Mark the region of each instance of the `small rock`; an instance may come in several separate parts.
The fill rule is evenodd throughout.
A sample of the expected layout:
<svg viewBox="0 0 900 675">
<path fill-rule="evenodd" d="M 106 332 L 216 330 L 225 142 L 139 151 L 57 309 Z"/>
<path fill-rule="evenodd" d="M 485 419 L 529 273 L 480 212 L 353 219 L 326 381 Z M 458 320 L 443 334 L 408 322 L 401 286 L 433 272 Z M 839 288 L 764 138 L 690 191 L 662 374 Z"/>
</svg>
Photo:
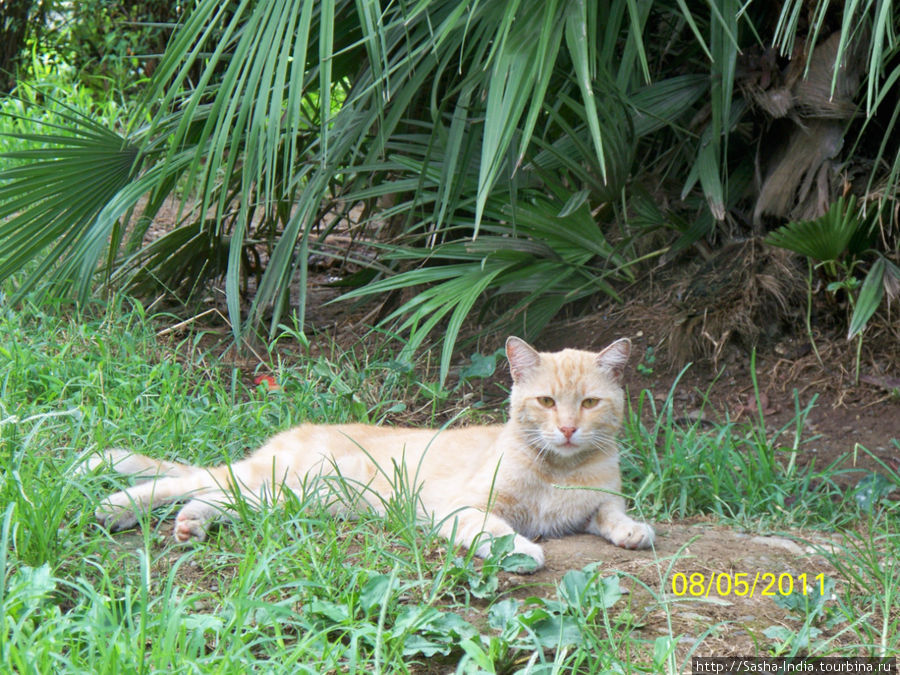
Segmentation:
<svg viewBox="0 0 900 675">
<path fill-rule="evenodd" d="M 705 622 L 709 622 L 713 620 L 709 617 L 695 612 L 679 612 L 678 615 L 683 618 L 695 620 Z"/>
<path fill-rule="evenodd" d="M 749 541 L 752 543 L 784 550 L 795 555 L 803 555 L 803 549 L 796 543 L 788 539 L 780 537 L 773 537 L 755 536 Z"/>
</svg>

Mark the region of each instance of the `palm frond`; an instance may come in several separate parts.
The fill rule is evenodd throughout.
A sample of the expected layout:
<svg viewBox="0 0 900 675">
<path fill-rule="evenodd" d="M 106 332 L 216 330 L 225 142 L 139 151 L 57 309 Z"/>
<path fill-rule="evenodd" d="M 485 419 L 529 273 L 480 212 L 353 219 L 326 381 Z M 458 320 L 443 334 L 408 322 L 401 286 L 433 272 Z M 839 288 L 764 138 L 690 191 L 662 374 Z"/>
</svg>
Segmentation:
<svg viewBox="0 0 900 675">
<path fill-rule="evenodd" d="M 13 160 L 17 164 L 0 172 L 0 278 L 6 278 L 36 262 L 29 275 L 21 280 L 16 297 L 21 297 L 41 281 L 50 281 L 46 289 L 61 293 L 72 290 L 82 302 L 89 296 L 96 271 L 103 260 L 112 258 L 121 238 L 117 225 L 118 218 L 133 206 L 149 186 L 138 179 L 141 157 L 138 143 L 107 129 L 74 110 L 57 113 L 66 124 L 43 134 L 5 134 L 21 141 L 38 141 L 38 148 L 2 153 L 0 159 Z"/>
<path fill-rule="evenodd" d="M 812 220 L 792 222 L 770 233 L 765 240 L 769 244 L 790 250 L 820 261 L 834 261 L 839 259 L 846 251 L 850 243 L 860 226 L 861 220 L 857 210 L 855 196 L 848 199 L 839 198 L 822 217 Z"/>
<path fill-rule="evenodd" d="M 224 279 L 228 310 L 236 335 L 268 318 L 274 332 L 288 311 L 305 318 L 307 269 L 311 251 L 324 251 L 325 215 L 363 203 L 370 220 L 358 224 L 364 240 L 376 239 L 382 221 L 390 217 L 395 236 L 389 248 L 370 241 L 379 259 L 359 258 L 378 273 L 355 297 L 422 284 L 423 294 L 390 320 L 417 346 L 439 325 L 447 329 L 441 363 L 445 375 L 462 320 L 477 310 L 492 327 L 514 318 L 530 329 L 542 325 L 569 303 L 593 293 L 615 294 L 611 280 L 630 278 L 631 235 L 641 217 L 628 201 L 640 184 L 683 184 L 682 203 L 644 215 L 675 231 L 671 250 L 679 250 L 739 217 L 754 159 L 747 132 L 755 112 L 737 91 L 739 53 L 768 44 L 757 28 L 768 25 L 765 7 L 736 0 L 714 3 L 567 0 L 497 3 L 439 0 L 387 4 L 368 0 L 243 0 L 233 3 L 197 0 L 174 36 L 125 132 L 114 132 L 73 112 L 59 125 L 19 137 L 41 148 L 5 155 L 12 165 L 0 174 L 0 279 L 33 260 L 23 291 L 45 276 L 83 298 L 102 271 L 103 280 L 145 289 L 152 282 L 174 290 L 195 285 L 197 274 Z M 900 164 L 891 136 L 899 113 L 888 111 L 900 80 L 891 3 L 851 3 L 842 17 L 840 54 L 864 52 L 872 74 L 865 81 L 868 118 L 859 133 L 887 129 L 872 171 L 866 202 L 895 200 Z M 836 10 L 827 0 L 783 2 L 774 40 L 785 56 L 794 56 L 805 7 L 814 7 L 807 44 L 811 51 Z M 826 225 L 793 224 L 772 239 L 783 245 L 834 255 L 819 238 L 839 236 Z M 149 224 L 166 202 L 180 195 L 183 203 L 172 233 L 145 245 Z M 265 246 L 268 262 L 248 307 L 243 300 L 247 247 Z M 288 305 L 292 287 L 300 290 L 295 306 Z M 372 216 L 379 199 L 392 203 Z"/>
</svg>

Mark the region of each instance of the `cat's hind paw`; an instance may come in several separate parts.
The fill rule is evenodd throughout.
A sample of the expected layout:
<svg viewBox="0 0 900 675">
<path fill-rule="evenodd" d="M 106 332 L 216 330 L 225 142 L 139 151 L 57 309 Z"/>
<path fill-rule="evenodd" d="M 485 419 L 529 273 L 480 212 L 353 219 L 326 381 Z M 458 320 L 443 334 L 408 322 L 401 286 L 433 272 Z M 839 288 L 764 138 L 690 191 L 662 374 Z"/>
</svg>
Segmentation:
<svg viewBox="0 0 900 675">
<path fill-rule="evenodd" d="M 194 514 L 188 513 L 183 509 L 176 517 L 173 533 L 174 539 L 180 543 L 197 542 L 203 542 L 207 537 L 207 530 L 208 518 L 198 517 Z"/>
</svg>

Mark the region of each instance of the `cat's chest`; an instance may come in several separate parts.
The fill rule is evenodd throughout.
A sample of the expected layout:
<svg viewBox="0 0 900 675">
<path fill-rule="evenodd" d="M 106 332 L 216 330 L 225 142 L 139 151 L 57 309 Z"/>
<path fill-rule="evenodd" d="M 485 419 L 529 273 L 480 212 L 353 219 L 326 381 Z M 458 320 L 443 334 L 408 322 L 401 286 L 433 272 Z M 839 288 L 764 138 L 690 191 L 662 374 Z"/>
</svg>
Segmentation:
<svg viewBox="0 0 900 675">
<path fill-rule="evenodd" d="M 589 520 L 597 511 L 603 499 L 604 492 L 580 487 L 565 487 L 547 482 L 533 480 L 520 482 L 505 500 L 505 508 L 500 509 L 500 515 L 507 519 L 516 531 L 528 537 L 556 537 L 584 531 Z"/>
</svg>

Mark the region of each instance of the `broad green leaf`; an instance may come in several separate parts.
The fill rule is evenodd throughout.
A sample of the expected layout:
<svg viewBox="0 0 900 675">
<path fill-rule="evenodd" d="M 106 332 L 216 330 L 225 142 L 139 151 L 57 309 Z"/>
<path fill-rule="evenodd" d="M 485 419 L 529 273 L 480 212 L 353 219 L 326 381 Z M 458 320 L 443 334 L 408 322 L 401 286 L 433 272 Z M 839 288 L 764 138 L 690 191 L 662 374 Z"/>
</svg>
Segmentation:
<svg viewBox="0 0 900 675">
<path fill-rule="evenodd" d="M 500 631 L 504 631 L 507 627 L 515 618 L 521 606 L 521 601 L 514 598 L 505 598 L 492 604 L 488 611 L 488 623 L 494 629 Z"/>
<path fill-rule="evenodd" d="M 471 379 L 479 379 L 490 378 L 494 373 L 496 369 L 497 358 L 503 354 L 503 350 L 499 350 L 493 354 L 483 355 L 477 352 L 473 353 L 470 357 L 470 364 L 465 366 L 460 370 L 459 377 L 461 382 Z"/>
<path fill-rule="evenodd" d="M 851 339 L 865 330 L 866 325 L 881 303 L 884 293 L 885 259 L 879 256 L 866 276 L 855 303 L 854 311 L 849 325 L 847 339 Z"/>
<path fill-rule="evenodd" d="M 792 222 L 770 233 L 766 238 L 767 243 L 796 252 L 821 261 L 833 261 L 838 259 L 845 251 L 860 223 L 855 204 L 855 197 L 851 197 L 847 202 L 842 197 L 836 201 L 823 216 L 814 220 Z"/>
<path fill-rule="evenodd" d="M 536 609 L 530 611 L 522 616 L 521 621 L 529 630 L 542 648 L 547 649 L 552 649 L 570 645 L 580 645 L 584 640 L 581 623 L 573 616 L 559 614 L 542 609 Z"/>
<path fill-rule="evenodd" d="M 466 638 L 460 642 L 459 646 L 465 653 L 468 658 L 475 662 L 476 666 L 486 673 L 496 673 L 493 660 L 490 656 L 484 649 L 480 635 L 478 638 Z M 467 669 L 461 672 L 469 672 Z"/>
<path fill-rule="evenodd" d="M 896 482 L 889 479 L 880 473 L 876 472 L 870 472 L 858 482 L 854 490 L 854 498 L 860 509 L 871 513 L 878 502 L 891 493 L 898 489 Z"/>
<path fill-rule="evenodd" d="M 392 575 L 376 575 L 368 580 L 360 591 L 360 604 L 364 611 L 371 613 L 380 608 L 390 596 Z"/>
</svg>

